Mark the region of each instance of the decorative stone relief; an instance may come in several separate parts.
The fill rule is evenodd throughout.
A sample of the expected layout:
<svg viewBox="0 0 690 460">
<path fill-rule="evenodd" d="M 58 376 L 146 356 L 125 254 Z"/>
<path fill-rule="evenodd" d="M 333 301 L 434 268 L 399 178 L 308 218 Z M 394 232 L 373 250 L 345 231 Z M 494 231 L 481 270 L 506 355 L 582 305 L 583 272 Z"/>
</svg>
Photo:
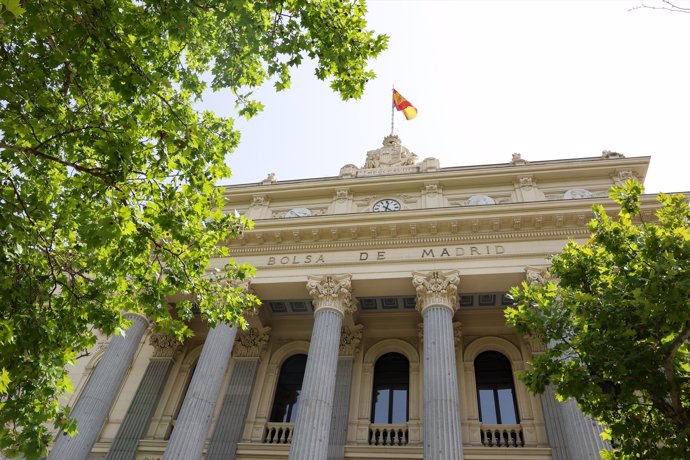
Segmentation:
<svg viewBox="0 0 690 460">
<path fill-rule="evenodd" d="M 438 194 L 439 192 L 439 187 L 437 183 L 427 183 L 426 182 L 424 192 L 429 196 L 434 196 Z"/>
<path fill-rule="evenodd" d="M 465 206 L 486 205 L 491 205 L 496 204 L 495 200 L 490 197 L 486 195 L 476 194 L 478 195 L 473 195 L 468 198 L 465 202 Z"/>
<path fill-rule="evenodd" d="M 512 154 L 511 163 L 513 165 L 524 165 L 529 164 L 527 160 L 522 158 L 521 153 L 514 153 Z"/>
<path fill-rule="evenodd" d="M 417 309 L 422 313 L 428 307 L 432 305 L 442 305 L 452 310 L 453 312 L 457 310 L 457 287 L 459 283 L 459 275 L 457 271 L 442 272 L 435 271 L 428 273 L 413 272 L 413 284 L 417 293 L 416 302 Z"/>
<path fill-rule="evenodd" d="M 590 198 L 594 196 L 591 192 L 585 189 L 581 188 L 575 188 L 567 190 L 564 194 L 564 199 L 575 199 Z"/>
<path fill-rule="evenodd" d="M 424 327 L 423 323 L 418 323 L 417 327 L 417 331 L 418 339 L 421 346 L 423 344 L 424 334 Z"/>
<path fill-rule="evenodd" d="M 453 331 L 455 346 L 457 347 L 461 345 L 462 341 L 462 326 L 461 322 L 453 322 Z"/>
<path fill-rule="evenodd" d="M 239 331 L 233 350 L 234 357 L 259 357 L 269 340 L 271 328 L 269 327 L 265 327 L 261 329 L 255 328 L 248 328 L 247 330 Z"/>
<path fill-rule="evenodd" d="M 348 188 L 340 188 L 336 190 L 335 200 L 338 202 L 343 202 L 348 200 L 352 197 Z"/>
<path fill-rule="evenodd" d="M 176 337 L 163 333 L 152 333 L 149 338 L 149 344 L 154 347 L 153 358 L 173 358 L 177 352 L 181 351 L 182 344 Z"/>
<path fill-rule="evenodd" d="M 342 356 L 353 356 L 359 350 L 362 337 L 362 333 L 364 326 L 360 324 L 349 327 L 343 327 L 341 331 L 339 354 Z"/>
<path fill-rule="evenodd" d="M 268 173 L 267 177 L 263 180 L 261 182 L 262 185 L 268 185 L 277 183 L 276 174 L 272 172 L 270 173 Z"/>
<path fill-rule="evenodd" d="M 266 206 L 270 203 L 269 202 L 266 195 L 260 194 L 262 195 L 253 195 L 252 197 L 252 201 L 251 206 Z"/>
<path fill-rule="evenodd" d="M 545 268 L 525 267 L 526 280 L 527 284 L 532 285 L 544 285 L 548 278 L 548 273 Z"/>
<path fill-rule="evenodd" d="M 614 159 L 625 158 L 625 155 L 624 155 L 620 153 L 607 150 L 603 150 L 605 151 L 602 151 L 602 158 L 607 159 Z"/>
<path fill-rule="evenodd" d="M 411 166 L 415 164 L 418 157 L 407 148 L 403 146 L 399 137 L 395 135 L 389 135 L 384 138 L 383 143 L 383 147 L 372 151 L 367 152 L 367 158 L 363 169 L 369 169 L 386 168 L 404 166 Z"/>
<path fill-rule="evenodd" d="M 611 177 L 616 185 L 620 186 L 624 185 L 626 181 L 631 179 L 635 180 L 639 180 L 637 176 L 633 171 L 629 170 L 618 170 L 614 176 Z"/>
<path fill-rule="evenodd" d="M 536 182 L 533 180 L 533 176 L 529 175 L 525 175 L 523 176 L 519 176 L 518 179 L 517 186 L 521 189 L 525 191 L 529 191 L 533 189 L 532 188 L 536 186 Z"/>
<path fill-rule="evenodd" d="M 351 275 L 347 274 L 345 275 L 329 275 L 320 277 L 314 276 L 310 276 L 307 283 L 307 289 L 310 295 L 313 297 L 315 312 L 322 308 L 331 309 L 336 311 L 343 315 L 348 312 L 353 313 L 357 306 L 352 302 L 351 289 Z"/>
</svg>

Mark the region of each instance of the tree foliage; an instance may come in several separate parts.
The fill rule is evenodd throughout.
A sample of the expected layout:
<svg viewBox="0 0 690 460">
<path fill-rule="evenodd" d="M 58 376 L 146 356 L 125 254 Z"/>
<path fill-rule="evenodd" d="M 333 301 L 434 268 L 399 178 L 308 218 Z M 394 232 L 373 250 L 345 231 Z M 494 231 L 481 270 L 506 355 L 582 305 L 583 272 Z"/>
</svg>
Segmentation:
<svg viewBox="0 0 690 460">
<path fill-rule="evenodd" d="M 552 278 L 543 284 L 524 284 L 512 291 L 517 306 L 507 311 L 508 323 L 518 330 L 550 345 L 548 351 L 534 360 L 531 369 L 522 376 L 531 391 L 542 393 L 548 384 L 554 384 L 559 398 L 575 398 L 583 411 L 599 420 L 607 427 L 604 436 L 612 441 L 614 451 L 602 453 L 606 459 L 673 459 L 690 458 L 690 253 L 690 213 L 687 198 L 682 195 L 659 195 L 655 223 L 644 222 L 640 207 L 641 185 L 630 180 L 624 187 L 613 187 L 611 197 L 621 205 L 618 218 L 610 218 L 601 205 L 593 206 L 594 218 L 590 223 L 591 237 L 583 246 L 570 240 L 561 254 L 553 257 L 549 273 Z"/>
<path fill-rule="evenodd" d="M 219 321 L 242 322 L 241 311 L 258 300 L 230 282 L 251 276 L 253 268 L 233 263 L 210 274 L 206 272 L 211 256 L 229 257 L 223 242 L 250 227 L 244 216 L 223 213 L 222 192 L 213 185 L 231 173 L 223 160 L 240 140 L 231 120 L 192 109 L 206 87 L 231 90 L 237 97 L 239 114 L 251 117 L 262 105 L 250 99 L 252 89 L 271 80 L 279 91 L 290 86 L 290 70 L 307 57 L 315 60 L 317 77 L 324 79 L 345 98 L 358 97 L 373 74 L 365 64 L 385 48 L 387 38 L 366 30 L 364 0 L 196 0 L 51 0 L 37 1 L 1 0 L 0 11 L 0 449 L 13 456 L 21 451 L 30 459 L 46 453 L 52 435 L 46 423 L 73 434 L 75 425 L 66 410 L 59 407 L 58 397 L 71 387 L 64 367 L 95 343 L 95 330 L 111 335 L 128 327 L 124 312 L 141 312 L 161 329 L 183 338 L 192 334 L 186 324 L 196 307 L 211 326 Z M 182 295 L 183 300 L 169 306 L 170 295 Z"/>
</svg>

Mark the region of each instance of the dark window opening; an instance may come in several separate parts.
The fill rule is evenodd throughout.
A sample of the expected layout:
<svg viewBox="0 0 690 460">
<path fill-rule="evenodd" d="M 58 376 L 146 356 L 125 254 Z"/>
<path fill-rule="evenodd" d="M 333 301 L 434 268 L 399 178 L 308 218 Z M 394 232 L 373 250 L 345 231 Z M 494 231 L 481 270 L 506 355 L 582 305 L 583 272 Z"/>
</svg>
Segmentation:
<svg viewBox="0 0 690 460">
<path fill-rule="evenodd" d="M 307 355 L 301 354 L 289 358 L 282 364 L 281 368 L 271 413 L 270 422 L 281 422 L 294 423 L 299 405 L 299 400 L 307 359 Z"/>
<path fill-rule="evenodd" d="M 488 424 L 518 424 L 519 420 L 511 365 L 509 360 L 502 354 L 494 351 L 487 351 L 479 355 L 474 361 L 480 422 Z"/>
<path fill-rule="evenodd" d="M 389 353 L 380 357 L 376 362 L 374 372 L 374 379 L 371 418 L 371 423 L 392 424 L 403 424 L 408 422 L 409 378 L 409 363 L 406 357 L 397 353 Z"/>
</svg>

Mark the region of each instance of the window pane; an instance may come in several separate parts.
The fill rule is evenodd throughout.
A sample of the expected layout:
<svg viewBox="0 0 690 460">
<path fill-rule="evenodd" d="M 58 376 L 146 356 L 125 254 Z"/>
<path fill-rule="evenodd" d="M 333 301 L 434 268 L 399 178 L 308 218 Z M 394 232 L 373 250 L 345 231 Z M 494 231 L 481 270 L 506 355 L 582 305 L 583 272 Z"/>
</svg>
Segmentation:
<svg viewBox="0 0 690 460">
<path fill-rule="evenodd" d="M 394 389 L 393 392 L 393 401 L 392 416 L 391 423 L 396 424 L 402 424 L 407 422 L 407 404 L 408 402 L 407 389 Z"/>
<path fill-rule="evenodd" d="M 499 404 L 500 410 L 501 422 L 505 424 L 518 424 L 514 403 L 513 393 L 512 389 L 508 388 L 509 389 L 497 389 L 498 394 Z"/>
<path fill-rule="evenodd" d="M 495 403 L 494 398 L 494 394 L 493 390 L 489 389 L 479 389 L 480 413 L 481 423 L 494 424 L 498 423 L 497 419 Z"/>
<path fill-rule="evenodd" d="M 296 355 L 287 359 L 282 365 L 275 393 L 270 422 L 294 422 L 296 418 L 299 397 L 307 359 L 306 355 Z"/>
<path fill-rule="evenodd" d="M 386 389 L 374 390 L 374 396 L 375 400 L 374 405 L 374 411 L 372 421 L 374 423 L 388 423 L 389 399 L 389 391 L 391 390 Z"/>
</svg>

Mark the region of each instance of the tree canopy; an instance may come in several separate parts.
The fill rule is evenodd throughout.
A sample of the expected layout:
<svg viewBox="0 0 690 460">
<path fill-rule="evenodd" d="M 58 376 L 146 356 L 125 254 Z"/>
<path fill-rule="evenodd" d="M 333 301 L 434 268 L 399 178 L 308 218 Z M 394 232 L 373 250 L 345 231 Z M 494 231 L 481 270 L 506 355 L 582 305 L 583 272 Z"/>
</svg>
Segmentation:
<svg viewBox="0 0 690 460">
<path fill-rule="evenodd" d="M 631 180 L 623 187 L 614 187 L 609 195 L 621 206 L 617 218 L 609 217 L 601 204 L 593 207 L 594 217 L 589 225 L 592 235 L 583 246 L 570 240 L 561 254 L 553 257 L 546 283 L 523 284 L 512 291 L 517 304 L 506 312 L 508 322 L 520 332 L 549 345 L 548 350 L 536 358 L 523 377 L 531 392 L 542 393 L 548 384 L 554 384 L 559 398 L 575 398 L 583 411 L 599 420 L 607 427 L 604 436 L 612 442 L 613 450 L 602 454 L 607 459 L 671 459 L 690 458 L 690 285 L 690 211 L 686 196 L 659 194 L 655 222 L 647 222 L 640 205 L 642 186 Z"/>
<path fill-rule="evenodd" d="M 252 89 L 270 80 L 279 91 L 290 86 L 290 70 L 308 57 L 316 62 L 316 74 L 345 98 L 360 97 L 365 83 L 374 76 L 366 62 L 384 50 L 388 38 L 366 30 L 364 0 L 197 0 L 46 0 L 38 1 L 0 0 L 0 449 L 10 456 L 22 452 L 30 459 L 45 454 L 53 436 L 47 424 L 73 434 L 75 425 L 67 410 L 59 407 L 58 397 L 71 388 L 64 368 L 95 343 L 95 330 L 111 335 L 128 327 L 124 312 L 141 312 L 159 328 L 183 338 L 192 334 L 186 323 L 197 311 L 211 326 L 221 321 L 242 323 L 241 311 L 258 300 L 231 281 L 250 278 L 253 268 L 231 262 L 223 270 L 207 273 L 210 258 L 231 256 L 223 243 L 251 226 L 243 216 L 223 213 L 222 192 L 213 185 L 230 174 L 224 156 L 236 147 L 240 138 L 231 120 L 192 109 L 206 88 L 228 88 L 237 96 L 238 114 L 252 116 L 262 108 L 260 102 L 251 100 Z M 168 301 L 174 294 L 183 298 L 172 306 Z"/>
</svg>

